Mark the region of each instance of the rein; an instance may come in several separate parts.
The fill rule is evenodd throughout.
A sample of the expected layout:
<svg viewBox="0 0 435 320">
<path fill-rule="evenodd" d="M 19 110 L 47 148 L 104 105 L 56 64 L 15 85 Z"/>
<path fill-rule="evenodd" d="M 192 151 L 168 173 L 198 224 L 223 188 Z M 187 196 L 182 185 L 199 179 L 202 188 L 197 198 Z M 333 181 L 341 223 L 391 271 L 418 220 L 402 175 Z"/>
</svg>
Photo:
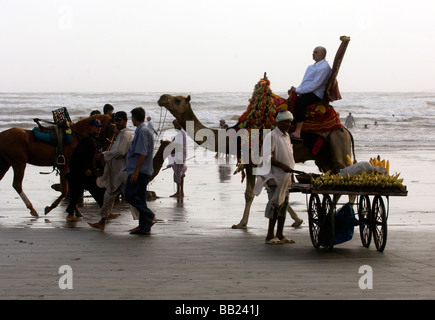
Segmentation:
<svg viewBox="0 0 435 320">
<path fill-rule="evenodd" d="M 162 131 L 163 127 L 165 123 L 168 110 L 166 109 L 164 116 L 163 123 L 162 120 L 162 109 L 164 108 L 160 108 L 159 124 L 158 129 L 158 134 L 155 139 L 154 143 L 156 146 L 156 143 L 160 138 Z"/>
</svg>

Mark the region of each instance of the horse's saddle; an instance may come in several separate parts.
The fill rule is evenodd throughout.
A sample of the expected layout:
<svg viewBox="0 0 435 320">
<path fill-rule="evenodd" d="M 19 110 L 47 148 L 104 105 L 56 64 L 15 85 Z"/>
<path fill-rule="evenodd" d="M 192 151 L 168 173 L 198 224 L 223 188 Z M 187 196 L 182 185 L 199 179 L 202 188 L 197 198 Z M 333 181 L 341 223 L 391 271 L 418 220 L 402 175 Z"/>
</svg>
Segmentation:
<svg viewBox="0 0 435 320">
<path fill-rule="evenodd" d="M 59 108 L 59 109 L 52 111 L 53 115 L 54 122 L 45 121 L 37 118 L 33 119 L 38 125 L 38 127 L 33 128 L 33 132 L 36 139 L 43 142 L 48 143 L 56 147 L 56 165 L 65 165 L 65 158 L 62 153 L 64 144 L 70 144 L 72 141 L 72 131 L 70 125 L 71 121 L 68 113 L 66 108 Z M 50 126 L 43 126 L 40 121 L 50 124 Z"/>
<path fill-rule="evenodd" d="M 62 140 L 62 144 L 67 144 L 71 143 L 72 139 L 72 135 L 71 128 L 65 124 L 54 124 L 50 126 L 44 126 L 40 124 L 41 119 L 36 119 L 35 117 L 34 121 L 38 124 L 38 127 L 34 127 L 32 131 L 33 131 L 35 138 L 40 141 L 45 142 L 57 147 Z"/>
</svg>

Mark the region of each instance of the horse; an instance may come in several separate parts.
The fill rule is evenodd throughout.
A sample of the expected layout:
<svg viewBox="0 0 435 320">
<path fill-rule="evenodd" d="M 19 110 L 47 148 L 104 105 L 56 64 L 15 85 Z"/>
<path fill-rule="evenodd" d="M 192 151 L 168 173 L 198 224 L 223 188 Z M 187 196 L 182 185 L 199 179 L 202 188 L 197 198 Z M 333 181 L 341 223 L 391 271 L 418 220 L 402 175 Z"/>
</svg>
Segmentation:
<svg viewBox="0 0 435 320">
<path fill-rule="evenodd" d="M 65 177 L 69 170 L 69 161 L 73 151 L 80 139 L 86 136 L 89 132 L 90 122 L 93 117 L 101 121 L 103 127 L 100 135 L 100 139 L 104 147 L 108 147 L 115 132 L 115 128 L 111 116 L 101 114 L 84 118 L 74 123 L 71 123 L 72 135 L 72 139 L 71 143 L 63 145 L 62 151 L 65 161 L 59 164 L 57 160 L 58 156 L 55 146 L 48 143 L 37 140 L 32 130 L 17 128 L 8 129 L 0 133 L 0 182 L 11 166 L 13 168 L 14 174 L 12 186 L 20 196 L 32 216 L 38 217 L 39 215 L 22 189 L 22 183 L 27 163 L 37 166 L 51 166 L 58 171 L 60 176 L 61 194 L 51 205 L 45 208 L 45 215 L 58 206 L 61 201 L 68 193 L 68 184 Z"/>
</svg>

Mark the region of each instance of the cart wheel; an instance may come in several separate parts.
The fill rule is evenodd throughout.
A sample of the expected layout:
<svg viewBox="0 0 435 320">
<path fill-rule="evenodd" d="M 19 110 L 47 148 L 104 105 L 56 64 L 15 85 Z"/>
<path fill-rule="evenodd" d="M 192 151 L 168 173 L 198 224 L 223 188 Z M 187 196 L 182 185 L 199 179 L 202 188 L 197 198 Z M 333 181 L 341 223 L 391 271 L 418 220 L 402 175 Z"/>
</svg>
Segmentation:
<svg viewBox="0 0 435 320">
<path fill-rule="evenodd" d="M 309 219 L 309 228 L 311 241 L 313 245 L 315 248 L 319 248 L 320 244 L 319 238 L 320 230 L 320 222 L 322 215 L 322 210 L 320 200 L 318 195 L 316 194 L 311 194 L 309 201 L 308 215 Z"/>
<path fill-rule="evenodd" d="M 385 207 L 382 197 L 380 195 L 376 195 L 373 201 L 372 210 L 372 228 L 373 236 L 376 247 L 379 252 L 383 251 L 386 245 L 387 237 L 387 221 Z"/>
<path fill-rule="evenodd" d="M 371 211 L 370 204 L 370 199 L 368 195 L 364 195 L 360 197 L 358 209 L 358 216 L 360 224 L 359 226 L 360 234 L 361 241 L 364 247 L 368 248 L 370 246 L 372 235 L 372 230 L 370 227 L 370 220 L 369 220 L 371 216 L 370 211 Z"/>
<path fill-rule="evenodd" d="M 334 210 L 331 198 L 329 194 L 325 194 L 322 201 L 322 210 L 323 216 L 321 220 L 320 227 L 321 225 L 320 234 L 320 238 L 328 250 L 332 250 L 334 242 L 334 236 L 335 232 L 334 223 Z"/>
</svg>

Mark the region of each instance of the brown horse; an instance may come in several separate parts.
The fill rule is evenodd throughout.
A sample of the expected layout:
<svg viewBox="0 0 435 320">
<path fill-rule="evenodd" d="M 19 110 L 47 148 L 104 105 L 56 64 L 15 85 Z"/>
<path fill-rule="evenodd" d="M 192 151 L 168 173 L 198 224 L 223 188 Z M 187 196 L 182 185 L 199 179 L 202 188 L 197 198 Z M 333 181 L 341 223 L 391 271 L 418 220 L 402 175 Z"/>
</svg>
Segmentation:
<svg viewBox="0 0 435 320">
<path fill-rule="evenodd" d="M 71 155 L 79 140 L 87 135 L 92 117 L 88 117 L 71 124 L 72 134 L 73 138 L 71 143 L 63 146 L 63 154 L 65 158 L 65 165 L 57 165 L 56 160 L 57 156 L 55 147 L 48 143 L 37 140 L 31 130 L 16 128 L 11 128 L 0 133 L 0 181 L 12 165 L 14 171 L 13 186 L 24 202 L 29 210 L 32 216 L 38 216 L 38 214 L 22 189 L 22 182 L 27 163 L 38 166 L 52 166 L 57 168 L 60 176 L 61 190 L 61 194 L 51 205 L 45 208 L 45 215 L 55 208 L 68 193 L 68 185 L 65 176 L 69 170 L 69 162 Z M 108 146 L 110 141 L 114 134 L 114 125 L 112 125 L 111 117 L 107 115 L 95 115 L 94 117 L 102 122 L 103 126 L 100 137 L 101 141 Z"/>
</svg>

